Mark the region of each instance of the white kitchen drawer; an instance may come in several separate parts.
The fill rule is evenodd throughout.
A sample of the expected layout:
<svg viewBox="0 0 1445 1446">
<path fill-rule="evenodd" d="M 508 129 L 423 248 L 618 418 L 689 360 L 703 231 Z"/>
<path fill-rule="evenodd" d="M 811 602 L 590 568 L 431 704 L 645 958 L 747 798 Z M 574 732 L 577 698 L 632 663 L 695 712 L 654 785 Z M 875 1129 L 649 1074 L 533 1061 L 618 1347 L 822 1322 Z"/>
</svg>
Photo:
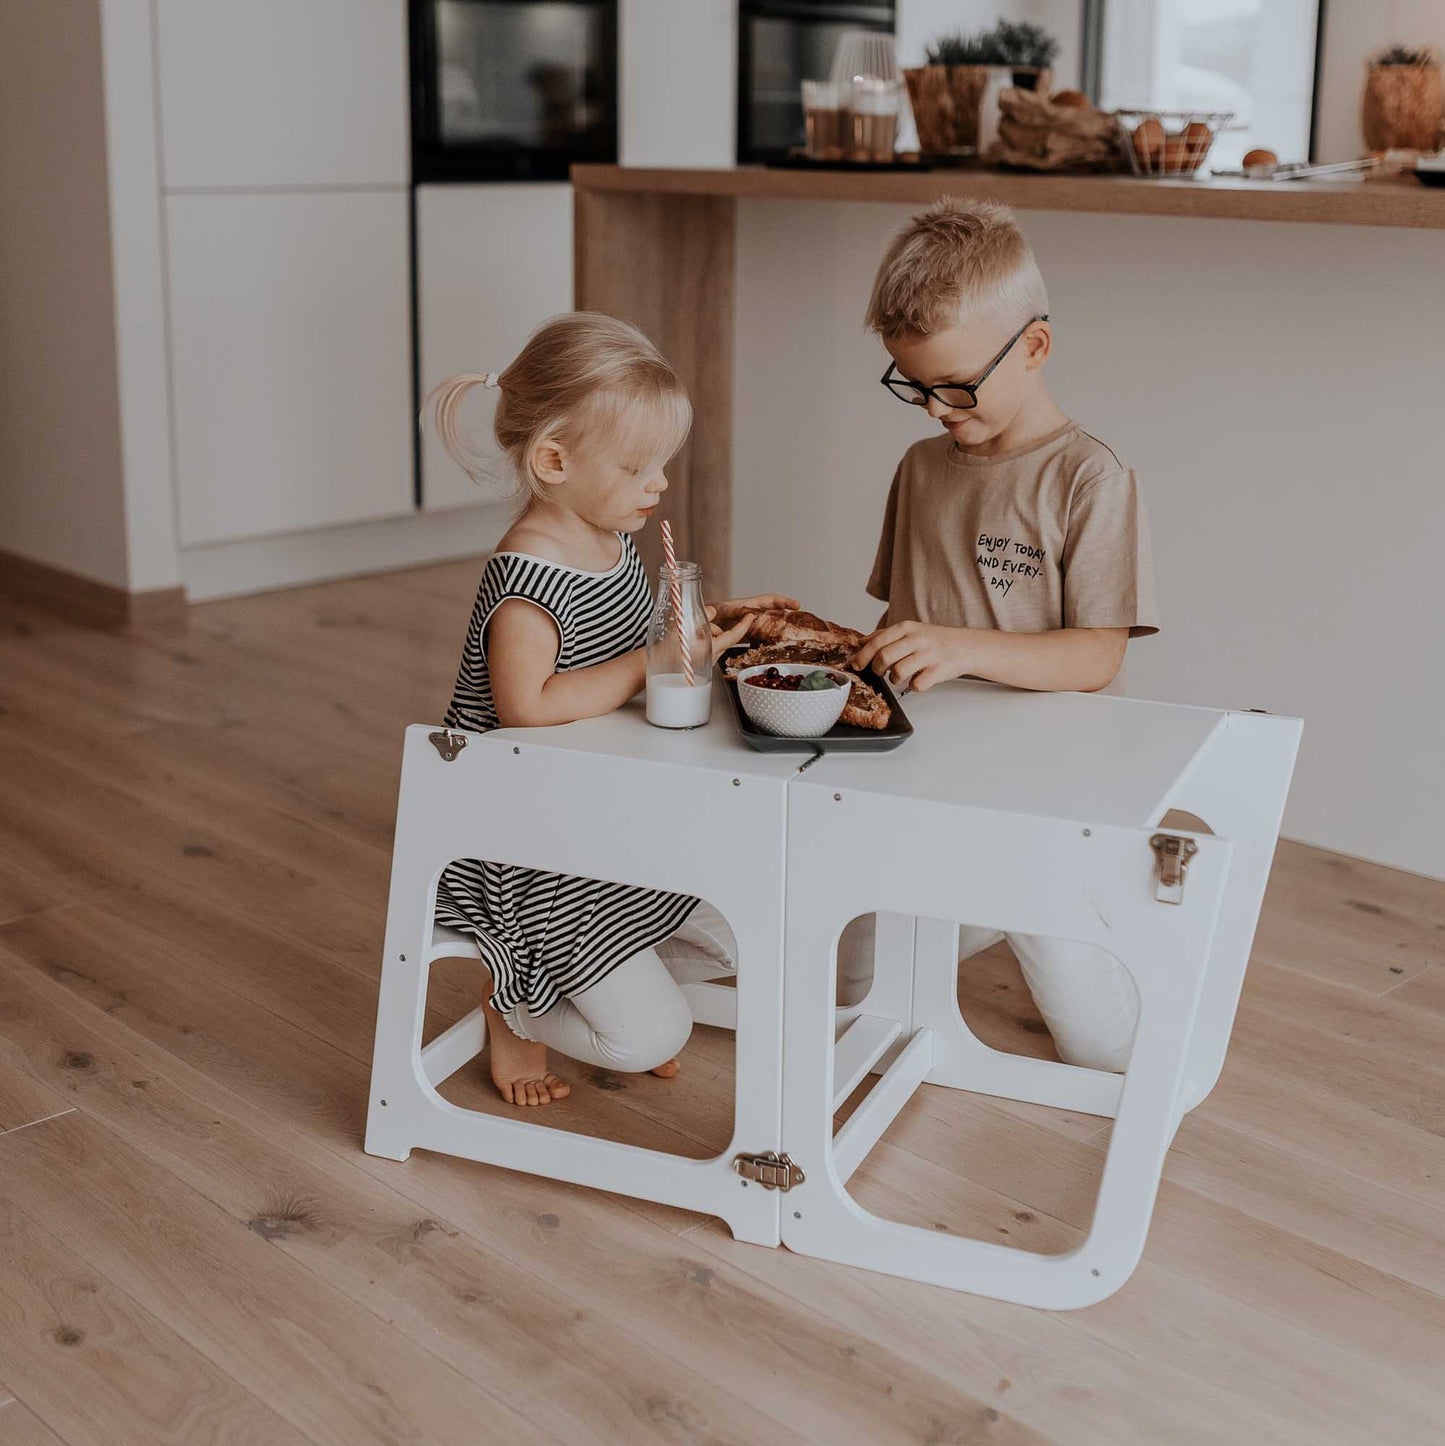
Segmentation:
<svg viewBox="0 0 1445 1446">
<path fill-rule="evenodd" d="M 422 396 L 448 375 L 464 371 L 502 370 L 518 353 L 531 331 L 545 318 L 573 307 L 572 191 L 567 184 L 418 187 L 417 195 L 418 293 Z M 505 469 L 497 466 L 497 485 L 483 488 L 472 482 L 444 453 L 428 421 L 422 446 L 423 506 L 428 511 L 496 501 L 506 488 Z M 490 426 L 497 395 L 477 389 L 467 398 L 461 415 L 466 429 L 489 455 L 496 453 Z"/>
<path fill-rule="evenodd" d="M 407 192 L 398 191 L 176 195 L 166 197 L 177 485 L 181 544 L 190 546 L 378 518 L 413 509 Z"/>
<path fill-rule="evenodd" d="M 329 185 L 404 184 L 409 178 L 408 54 L 405 0 L 156 0 L 164 185 L 168 189 Z"/>
</svg>

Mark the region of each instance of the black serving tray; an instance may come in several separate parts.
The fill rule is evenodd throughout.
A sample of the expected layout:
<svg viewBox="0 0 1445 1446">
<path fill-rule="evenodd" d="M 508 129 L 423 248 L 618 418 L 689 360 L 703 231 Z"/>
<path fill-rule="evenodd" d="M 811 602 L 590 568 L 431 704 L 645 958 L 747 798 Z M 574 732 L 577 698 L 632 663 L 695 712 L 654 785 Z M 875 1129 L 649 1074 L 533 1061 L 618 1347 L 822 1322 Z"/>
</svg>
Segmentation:
<svg viewBox="0 0 1445 1446">
<path fill-rule="evenodd" d="M 815 738 L 790 738 L 770 734 L 757 730 L 744 711 L 738 695 L 738 683 L 725 676 L 726 665 L 735 657 L 750 650 L 753 645 L 740 645 L 725 651 L 716 665 L 719 678 L 727 692 L 739 733 L 748 747 L 761 752 L 792 752 L 817 754 L 828 752 L 880 753 L 896 750 L 911 737 L 914 731 L 889 684 L 872 670 L 865 670 L 861 677 L 885 698 L 891 709 L 890 723 L 884 730 L 874 730 L 838 723 L 827 733 Z"/>
</svg>

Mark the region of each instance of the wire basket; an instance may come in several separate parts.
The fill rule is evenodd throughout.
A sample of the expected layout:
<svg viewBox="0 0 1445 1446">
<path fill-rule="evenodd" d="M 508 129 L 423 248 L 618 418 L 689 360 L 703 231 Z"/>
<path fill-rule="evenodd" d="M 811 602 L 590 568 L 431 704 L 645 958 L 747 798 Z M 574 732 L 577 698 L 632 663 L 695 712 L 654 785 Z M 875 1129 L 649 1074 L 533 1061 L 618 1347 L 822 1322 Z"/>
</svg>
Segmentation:
<svg viewBox="0 0 1445 1446">
<path fill-rule="evenodd" d="M 1235 114 L 1226 112 L 1140 110 L 1121 109 L 1113 112 L 1120 146 L 1137 176 L 1192 176 L 1199 170 L 1219 133 L 1233 121 Z"/>
</svg>

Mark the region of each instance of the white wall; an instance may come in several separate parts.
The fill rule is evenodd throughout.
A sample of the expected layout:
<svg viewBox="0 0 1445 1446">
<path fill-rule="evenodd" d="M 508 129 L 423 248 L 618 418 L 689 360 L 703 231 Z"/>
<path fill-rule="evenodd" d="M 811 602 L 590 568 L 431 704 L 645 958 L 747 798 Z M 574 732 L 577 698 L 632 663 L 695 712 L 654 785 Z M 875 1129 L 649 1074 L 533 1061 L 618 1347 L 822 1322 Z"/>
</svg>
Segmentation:
<svg viewBox="0 0 1445 1446">
<path fill-rule="evenodd" d="M 114 586 L 127 587 L 128 574 L 109 224 L 100 20 L 97 0 L 47 0 L 46 5 L 0 4 L 0 548 Z"/>
<path fill-rule="evenodd" d="M 1366 62 L 1371 53 L 1391 43 L 1431 44 L 1445 53 L 1445 4 L 1438 0 L 1327 0 L 1325 36 L 1320 87 L 1320 120 L 1317 141 L 1318 158 L 1325 161 L 1354 158 L 1363 151 L 1360 114 Z"/>
<path fill-rule="evenodd" d="M 1439 320 L 1420 299 L 1438 294 L 1445 263 L 1445 232 L 1024 212 L 1019 214 L 1049 283 L 1059 349 L 1050 374 L 1061 404 L 1138 468 L 1152 509 L 1164 631 L 1131 647 L 1122 685 L 1133 696 L 1304 716 L 1307 729 L 1285 829 L 1300 840 L 1435 876 L 1445 876 L 1439 817 L 1445 808 L 1439 559 L 1445 552 L 1445 413 L 1440 406 Z M 877 386 L 887 355 L 860 323 L 876 261 L 906 207 L 751 201 L 740 204 L 735 461 L 735 590 L 792 590 L 817 610 L 869 627 L 881 610 L 864 593 L 886 489 L 899 454 L 930 427 Z"/>
</svg>

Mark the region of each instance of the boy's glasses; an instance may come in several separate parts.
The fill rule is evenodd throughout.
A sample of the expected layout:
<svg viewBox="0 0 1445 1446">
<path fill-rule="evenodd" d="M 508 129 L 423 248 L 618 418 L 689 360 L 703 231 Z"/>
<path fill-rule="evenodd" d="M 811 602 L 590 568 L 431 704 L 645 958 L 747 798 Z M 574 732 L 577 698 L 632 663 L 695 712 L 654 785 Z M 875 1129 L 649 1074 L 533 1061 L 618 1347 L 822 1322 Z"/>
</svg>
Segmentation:
<svg viewBox="0 0 1445 1446">
<path fill-rule="evenodd" d="M 1048 314 L 1035 315 L 1015 333 L 977 379 L 971 383 L 951 382 L 929 387 L 894 374 L 896 366 L 892 362 L 879 381 L 895 396 L 911 405 L 926 406 L 930 398 L 935 398 L 945 407 L 952 410 L 965 410 L 976 408 L 978 390 L 1031 325 L 1038 321 L 1049 321 Z"/>
</svg>

